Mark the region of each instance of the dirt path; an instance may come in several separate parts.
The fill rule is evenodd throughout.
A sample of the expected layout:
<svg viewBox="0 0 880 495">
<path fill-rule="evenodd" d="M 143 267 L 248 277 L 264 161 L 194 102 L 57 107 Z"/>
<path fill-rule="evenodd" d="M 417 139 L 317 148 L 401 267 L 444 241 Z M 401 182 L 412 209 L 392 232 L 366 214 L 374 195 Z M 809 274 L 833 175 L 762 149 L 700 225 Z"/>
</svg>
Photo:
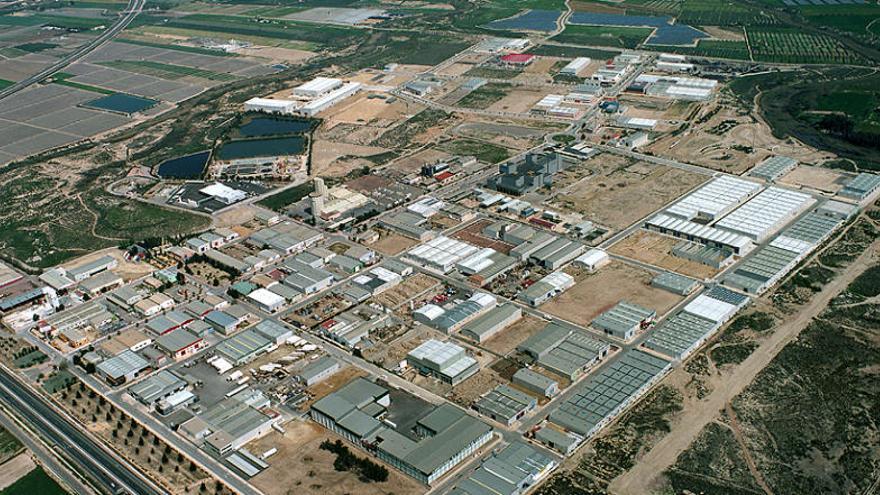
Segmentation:
<svg viewBox="0 0 880 495">
<path fill-rule="evenodd" d="M 23 452 L 0 466 L 0 490 L 3 490 L 14 483 L 19 479 L 27 474 L 37 466 L 32 459 L 29 452 Z"/>
<path fill-rule="evenodd" d="M 739 425 L 737 416 L 729 401 L 725 406 L 725 410 L 730 420 L 729 427 L 733 433 L 737 442 L 740 446 L 750 472 L 757 483 L 767 495 L 773 495 L 773 491 L 769 487 L 755 464 L 748 447 L 744 439 Z"/>
<path fill-rule="evenodd" d="M 743 362 L 729 375 L 722 377 L 712 393 L 689 410 L 684 411 L 670 433 L 661 440 L 629 471 L 612 481 L 608 491 L 615 494 L 632 494 L 642 495 L 650 492 L 659 476 L 669 468 L 683 451 L 689 447 L 706 425 L 714 419 L 727 403 L 739 395 L 785 346 L 791 341 L 817 316 L 824 310 L 833 298 L 841 292 L 861 273 L 873 263 L 880 244 L 879 240 L 873 243 L 848 267 L 818 293 L 792 318 L 787 320 Z"/>
</svg>

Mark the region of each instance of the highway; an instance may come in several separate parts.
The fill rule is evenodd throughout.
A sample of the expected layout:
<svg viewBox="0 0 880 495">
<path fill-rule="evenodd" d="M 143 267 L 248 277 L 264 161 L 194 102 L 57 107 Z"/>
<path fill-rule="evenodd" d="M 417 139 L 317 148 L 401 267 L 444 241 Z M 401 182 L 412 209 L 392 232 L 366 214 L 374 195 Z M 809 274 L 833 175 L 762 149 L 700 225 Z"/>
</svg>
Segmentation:
<svg viewBox="0 0 880 495">
<path fill-rule="evenodd" d="M 20 419 L 28 424 L 43 437 L 55 445 L 56 452 L 68 459 L 72 463 L 82 469 L 82 474 L 90 478 L 107 493 L 127 493 L 141 495 L 164 495 L 168 493 L 153 483 L 125 460 L 103 447 L 91 437 L 83 432 L 81 426 L 66 418 L 28 386 L 22 384 L 6 366 L 0 366 L 0 398 Z"/>
<path fill-rule="evenodd" d="M 0 100 L 12 95 L 26 88 L 43 80 L 78 60 L 110 40 L 129 25 L 144 7 L 146 0 L 129 0 L 128 6 L 119 19 L 94 40 L 64 57 L 54 64 L 36 74 L 14 84 L 0 91 Z"/>
</svg>

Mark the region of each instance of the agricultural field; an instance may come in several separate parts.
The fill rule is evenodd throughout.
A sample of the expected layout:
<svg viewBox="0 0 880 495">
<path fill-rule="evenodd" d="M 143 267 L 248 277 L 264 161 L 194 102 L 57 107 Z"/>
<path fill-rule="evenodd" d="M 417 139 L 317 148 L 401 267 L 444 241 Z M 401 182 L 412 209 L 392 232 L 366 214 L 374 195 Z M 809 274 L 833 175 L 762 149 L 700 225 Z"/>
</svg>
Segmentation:
<svg viewBox="0 0 880 495">
<path fill-rule="evenodd" d="M 605 26 L 592 26 L 568 25 L 563 32 L 553 37 L 552 40 L 560 43 L 577 45 L 598 46 L 606 46 L 618 48 L 635 48 L 645 41 L 653 30 L 649 28 Z"/>
<path fill-rule="evenodd" d="M 747 45 L 744 41 L 703 39 L 699 41 L 695 47 L 671 47 L 667 46 L 659 47 L 653 47 L 648 45 L 644 48 L 685 55 L 694 56 L 720 58 L 738 60 L 750 60 L 751 56 Z"/>
<path fill-rule="evenodd" d="M 510 90 L 512 86 L 508 84 L 498 83 L 489 83 L 475 90 L 466 95 L 465 97 L 458 101 L 457 105 L 461 107 L 475 109 L 486 109 L 504 98 Z"/>
<path fill-rule="evenodd" d="M 866 62 L 863 58 L 849 50 L 837 40 L 829 36 L 816 35 L 789 28 L 747 28 L 746 32 L 753 56 L 757 60 L 784 63 L 811 63 L 815 64 L 830 63 L 858 64 Z"/>
</svg>

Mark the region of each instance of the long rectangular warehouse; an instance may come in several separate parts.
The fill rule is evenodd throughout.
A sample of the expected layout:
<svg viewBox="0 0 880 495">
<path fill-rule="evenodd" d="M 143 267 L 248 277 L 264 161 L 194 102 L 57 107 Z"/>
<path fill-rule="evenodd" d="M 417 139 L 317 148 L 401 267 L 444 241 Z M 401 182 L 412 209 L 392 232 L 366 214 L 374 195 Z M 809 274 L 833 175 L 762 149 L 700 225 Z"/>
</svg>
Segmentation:
<svg viewBox="0 0 880 495">
<path fill-rule="evenodd" d="M 647 229 L 690 241 L 698 242 L 704 245 L 716 247 L 730 251 L 741 256 L 751 250 L 753 246 L 752 240 L 745 236 L 686 220 L 684 220 L 660 213 L 646 221 L 645 225 Z"/>
<path fill-rule="evenodd" d="M 762 242 L 792 220 L 817 200 L 808 194 L 776 187 L 769 187 L 715 224 L 719 228 L 742 234 L 758 242 Z"/>
</svg>

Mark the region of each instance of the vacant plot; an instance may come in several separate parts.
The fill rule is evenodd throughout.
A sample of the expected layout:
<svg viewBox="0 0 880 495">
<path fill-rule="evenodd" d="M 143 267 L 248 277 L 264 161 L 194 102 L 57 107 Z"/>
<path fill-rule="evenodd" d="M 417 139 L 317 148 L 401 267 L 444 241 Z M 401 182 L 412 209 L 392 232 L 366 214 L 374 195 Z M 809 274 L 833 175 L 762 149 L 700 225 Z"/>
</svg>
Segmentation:
<svg viewBox="0 0 880 495">
<path fill-rule="evenodd" d="M 370 246 L 380 253 L 391 256 L 396 255 L 418 244 L 418 241 L 392 232 L 380 232 L 380 239 Z"/>
<path fill-rule="evenodd" d="M 845 182 L 852 176 L 836 170 L 825 168 L 801 165 L 796 168 L 778 180 L 778 182 L 795 186 L 811 188 L 822 192 L 835 193 L 842 189 Z"/>
<path fill-rule="evenodd" d="M 397 286 L 382 293 L 374 297 L 373 301 L 382 305 L 387 308 L 395 309 L 412 299 L 424 296 L 426 292 L 435 287 L 441 282 L 438 279 L 421 273 L 418 273 L 405 280 Z"/>
<path fill-rule="evenodd" d="M 566 270 L 575 277 L 576 285 L 543 305 L 541 310 L 558 317 L 585 326 L 589 325 L 592 320 L 615 305 L 622 300 L 655 310 L 658 315 L 662 315 L 683 299 L 679 296 L 650 286 L 653 274 L 643 269 L 634 267 L 619 261 L 615 261 L 593 274 L 573 269 Z"/>
<path fill-rule="evenodd" d="M 294 421 L 285 425 L 285 433 L 281 434 L 274 432 L 254 442 L 248 444 L 247 448 L 254 453 L 261 453 L 273 448 L 278 452 L 268 459 L 270 467 L 255 477 L 251 481 L 258 489 L 270 495 L 339 495 L 356 493 L 360 495 L 386 495 L 390 493 L 397 495 L 419 494 L 424 491 L 424 487 L 411 478 L 390 467 L 388 481 L 380 483 L 366 483 L 359 480 L 357 475 L 350 471 L 336 471 L 333 466 L 336 455 L 319 448 L 320 443 L 327 439 L 334 442 L 340 437 L 312 422 Z M 352 449 L 357 456 L 367 456 L 367 454 L 357 449 Z M 379 462 L 374 457 L 369 459 Z"/>
<path fill-rule="evenodd" d="M 0 428 L 0 464 L 2 464 L 11 458 L 19 454 L 23 448 L 18 439 L 5 429 Z"/>
<path fill-rule="evenodd" d="M 0 469 L 0 490 L 4 490 L 21 479 L 34 469 L 36 466 L 29 454 L 25 452 L 20 454 L 9 460 L 2 463 L 2 469 Z M 1 493 L 7 493 L 4 491 Z"/>
<path fill-rule="evenodd" d="M 504 97 L 486 108 L 491 111 L 499 111 L 517 113 L 528 113 L 530 109 L 548 93 L 546 90 L 529 89 L 518 87 L 506 93 Z"/>
<path fill-rule="evenodd" d="M 552 206 L 582 214 L 587 218 L 602 225 L 617 229 L 626 227 L 656 210 L 708 179 L 707 176 L 659 165 L 633 161 L 617 156 L 601 155 L 581 164 L 578 170 L 566 171 L 566 175 L 575 174 L 571 180 L 592 173 L 588 178 L 574 181 L 552 200 Z"/>
<path fill-rule="evenodd" d="M 517 345 L 543 329 L 547 322 L 541 319 L 529 315 L 525 315 L 520 320 L 497 334 L 494 337 L 482 344 L 483 347 L 492 352 L 501 355 L 506 355 L 514 351 Z"/>
<path fill-rule="evenodd" d="M 473 109 L 486 109 L 497 102 L 502 100 L 512 88 L 511 84 L 497 83 L 490 83 L 471 92 L 458 101 L 458 106 Z"/>
<path fill-rule="evenodd" d="M 610 250 L 613 253 L 698 279 L 707 279 L 717 274 L 719 270 L 703 264 L 677 257 L 672 254 L 672 248 L 682 240 L 644 230 L 639 230 L 612 246 Z"/>
</svg>

